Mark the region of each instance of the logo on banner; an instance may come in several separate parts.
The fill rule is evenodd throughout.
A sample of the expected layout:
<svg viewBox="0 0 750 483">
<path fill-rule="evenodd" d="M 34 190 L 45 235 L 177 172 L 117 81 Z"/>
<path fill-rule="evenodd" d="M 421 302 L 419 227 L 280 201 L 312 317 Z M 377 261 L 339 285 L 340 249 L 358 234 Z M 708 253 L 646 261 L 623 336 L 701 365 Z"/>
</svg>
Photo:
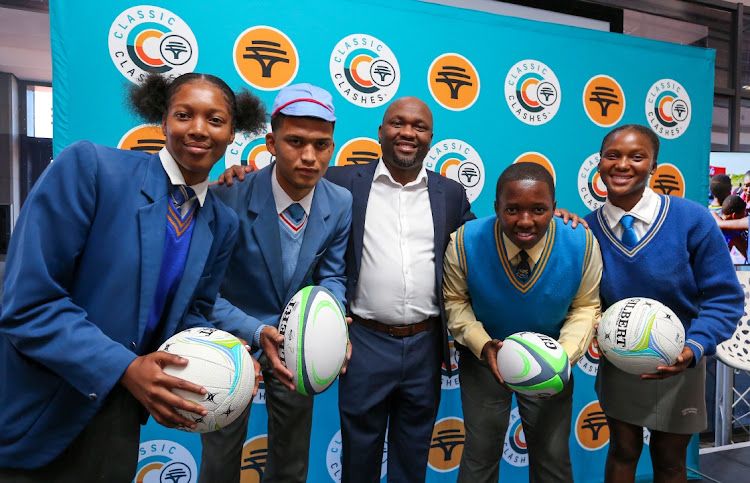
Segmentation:
<svg viewBox="0 0 750 483">
<path fill-rule="evenodd" d="M 598 171 L 598 167 L 600 160 L 600 154 L 597 152 L 586 158 L 579 169 L 578 174 L 578 189 L 579 195 L 584 204 L 592 211 L 601 207 L 604 203 L 607 195 L 607 191 L 606 187 L 602 181 Z"/>
<path fill-rule="evenodd" d="M 675 165 L 667 163 L 658 164 L 656 170 L 649 180 L 649 187 L 659 194 L 670 195 L 680 197 L 684 197 L 685 191 L 685 180 L 680 170 Z"/>
<path fill-rule="evenodd" d="M 510 109 L 519 120 L 530 125 L 540 125 L 546 123 L 554 117 L 560 105 L 561 93 L 559 81 L 552 70 L 545 64 L 537 60 L 527 59 L 515 64 L 509 71 L 505 80 L 505 92 L 506 100 Z"/>
<path fill-rule="evenodd" d="M 504 443 L 503 452 L 503 459 L 510 464 L 517 467 L 527 466 L 529 462 L 528 457 L 528 449 L 518 408 L 516 407 L 511 411 L 510 415 L 509 424 Z"/>
<path fill-rule="evenodd" d="M 235 165 L 248 166 L 252 166 L 257 170 L 269 165 L 275 159 L 266 148 L 265 137 L 267 133 L 271 131 L 270 124 L 266 124 L 265 131 L 257 133 L 237 132 L 233 143 L 227 147 L 224 159 L 226 168 Z"/>
<path fill-rule="evenodd" d="M 259 378 L 259 385 L 258 390 L 256 396 L 252 400 L 252 404 L 266 404 L 266 400 L 265 387 L 264 378 L 261 370 Z"/>
<path fill-rule="evenodd" d="M 449 340 L 449 355 L 452 375 L 450 377 L 444 361 L 441 366 L 441 389 L 445 390 L 456 389 L 460 387 L 458 372 L 460 353 L 457 351 L 453 340 Z"/>
<path fill-rule="evenodd" d="M 618 123 L 621 119 L 625 111 L 626 102 L 624 92 L 618 82 L 612 77 L 605 75 L 598 75 L 591 78 L 587 83 L 583 91 L 583 103 L 584 109 L 589 118 L 597 125 L 603 127 L 611 127 Z"/>
<path fill-rule="evenodd" d="M 545 156 L 538 152 L 526 152 L 517 157 L 514 161 L 513 164 L 525 162 L 535 163 L 540 165 L 546 169 L 549 172 L 553 179 L 553 182 L 556 186 L 556 175 L 554 167 L 550 160 Z"/>
<path fill-rule="evenodd" d="M 381 146 L 377 140 L 365 137 L 357 137 L 346 142 L 339 150 L 334 163 L 335 166 L 341 166 L 367 164 L 378 161 L 382 154 Z"/>
<path fill-rule="evenodd" d="M 468 201 L 473 202 L 480 194 L 484 185 L 485 170 L 482 160 L 476 151 L 466 142 L 456 139 L 447 139 L 434 144 L 426 156 L 426 167 L 462 184 L 466 190 Z"/>
<path fill-rule="evenodd" d="M 181 18 L 170 11 L 156 6 L 140 5 L 128 9 L 119 14 L 110 27 L 108 42 L 110 55 L 116 67 L 126 78 L 135 83 L 141 82 L 148 73 L 157 73 L 174 77 L 193 71 L 198 62 L 198 46 L 197 41 L 191 29 Z"/>
<path fill-rule="evenodd" d="M 479 96 L 480 88 L 480 79 L 477 71 L 468 59 L 456 53 L 447 53 L 438 57 L 433 61 L 428 70 L 428 87 L 435 100 L 444 108 L 455 111 L 465 110 L 473 105 Z"/>
<path fill-rule="evenodd" d="M 121 149 L 146 152 L 152 154 L 159 152 L 166 145 L 166 139 L 160 126 L 149 124 L 142 124 L 131 129 L 119 140 L 117 148 Z"/>
<path fill-rule="evenodd" d="M 576 419 L 575 432 L 576 439 L 581 447 L 586 450 L 593 451 L 600 449 L 608 443 L 610 435 L 606 417 L 598 400 L 590 403 L 583 408 L 579 413 Z"/>
<path fill-rule="evenodd" d="M 326 454 L 326 463 L 329 475 L 334 482 L 341 482 L 341 459 L 342 449 L 341 432 L 339 429 L 331 440 L 328 446 Z M 388 444 L 387 433 L 384 443 L 380 477 L 381 479 L 387 474 L 387 452 Z"/>
<path fill-rule="evenodd" d="M 299 57 L 295 45 L 286 34 L 275 28 L 263 25 L 249 28 L 239 35 L 235 42 L 233 50 L 233 59 L 235 68 L 242 79 L 250 85 L 258 89 L 267 91 L 280 89 L 290 84 L 297 74 L 299 65 Z"/>
<path fill-rule="evenodd" d="M 136 474 L 133 482 L 138 483 L 162 482 L 179 483 L 193 483 L 197 481 L 197 465 L 191 453 L 183 446 L 175 442 L 167 440 L 152 440 L 144 442 L 139 445 L 139 456 Z"/>
<path fill-rule="evenodd" d="M 645 105 L 645 111 L 650 127 L 660 136 L 666 139 L 673 139 L 682 135 L 688 127 L 691 119 L 691 102 L 687 92 L 680 83 L 672 79 L 661 79 L 652 85 L 647 94 Z"/>
<path fill-rule="evenodd" d="M 458 468 L 463 451 L 465 440 L 465 432 L 464 423 L 462 419 L 455 417 L 447 417 L 436 422 L 433 430 L 431 443 L 428 458 L 428 466 L 433 470 L 437 472 L 443 473 L 452 471 Z"/>
<path fill-rule="evenodd" d="M 592 376 L 596 376 L 598 372 L 600 354 L 598 349 L 593 343 L 589 345 L 588 350 L 584 354 L 582 358 L 577 362 L 577 366 L 586 374 Z"/>
<path fill-rule="evenodd" d="M 265 470 L 268 453 L 268 439 L 267 434 L 261 434 L 251 438 L 244 443 L 242 451 L 241 468 L 241 483 L 259 483 L 262 479 Z"/>
<path fill-rule="evenodd" d="M 380 106 L 392 100 L 399 87 L 400 79 L 400 71 L 396 57 L 387 45 L 375 37 L 365 34 L 352 34 L 340 40 L 332 51 L 330 59 L 330 71 L 332 80 L 339 93 L 350 102 L 361 107 L 371 108 Z"/>
</svg>

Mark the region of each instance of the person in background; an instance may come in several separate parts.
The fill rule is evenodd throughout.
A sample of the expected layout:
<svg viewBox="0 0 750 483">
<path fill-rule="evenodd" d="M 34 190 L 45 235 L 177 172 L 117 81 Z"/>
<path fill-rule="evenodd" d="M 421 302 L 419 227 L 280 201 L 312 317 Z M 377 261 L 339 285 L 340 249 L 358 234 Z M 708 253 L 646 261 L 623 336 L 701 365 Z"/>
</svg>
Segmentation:
<svg viewBox="0 0 750 483">
<path fill-rule="evenodd" d="M 729 248 L 732 259 L 735 264 L 747 264 L 748 230 L 740 230 L 722 229 L 722 233 Z M 722 207 L 722 218 L 726 220 L 742 219 L 747 217 L 744 201 L 739 196 L 731 195 L 724 200 Z"/>
<path fill-rule="evenodd" d="M 595 387 L 611 433 L 605 471 L 605 482 L 633 482 L 643 446 L 643 427 L 651 429 L 649 448 L 655 481 L 686 481 L 686 462 L 687 448 L 692 435 L 706 428 L 705 381 L 705 356 L 714 355 L 717 344 L 731 337 L 743 312 L 744 297 L 722 235 L 705 207 L 683 198 L 659 195 L 648 187 L 649 176 L 656 170 L 659 147 L 659 137 L 646 126 L 628 124 L 614 129 L 605 136 L 601 145 L 598 171 L 608 193 L 604 206 L 585 217 L 600 244 L 604 267 L 600 287 L 603 311 L 615 302 L 629 297 L 645 296 L 665 304 L 678 316 L 685 328 L 685 346 L 673 366 L 659 366 L 654 374 L 635 375 L 624 372 L 601 357 Z M 668 253 L 671 262 L 659 263 Z"/>
<path fill-rule="evenodd" d="M 711 203 L 708 206 L 709 211 L 713 213 L 721 214 L 723 201 L 731 194 L 732 185 L 731 184 L 731 178 L 724 174 L 717 174 L 712 177 L 709 184 L 709 189 L 713 198 Z"/>
<path fill-rule="evenodd" d="M 140 425 L 147 410 L 162 426 L 195 428 L 194 421 L 179 414 L 176 408 L 205 416 L 206 409 L 171 392 L 177 387 L 203 396 L 205 388 L 163 373 L 164 365 L 187 365 L 188 359 L 154 350 L 171 335 L 188 327 L 206 326 L 237 235 L 237 216 L 207 190 L 209 172 L 233 140 L 236 128 L 253 132 L 264 126 L 265 110 L 260 100 L 248 92 L 237 95 L 219 78 L 207 74 L 189 73 L 170 80 L 155 74 L 131 89 L 129 99 L 133 109 L 147 121 L 160 123 L 167 142 L 158 154 L 118 150 L 83 141 L 72 144 L 57 156 L 34 186 L 20 214 L 10 245 L 5 275 L 2 315 L 0 319 L 0 408 L 0 480 L 18 482 L 131 481 L 137 470 Z"/>
</svg>

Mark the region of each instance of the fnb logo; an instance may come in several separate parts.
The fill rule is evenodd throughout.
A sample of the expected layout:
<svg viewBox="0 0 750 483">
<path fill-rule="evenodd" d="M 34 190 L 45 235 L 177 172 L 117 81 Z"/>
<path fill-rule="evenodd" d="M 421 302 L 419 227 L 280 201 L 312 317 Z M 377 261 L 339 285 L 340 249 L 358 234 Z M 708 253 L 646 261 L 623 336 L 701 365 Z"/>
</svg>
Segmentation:
<svg viewBox="0 0 750 483">
<path fill-rule="evenodd" d="M 341 166 L 367 164 L 378 161 L 382 154 L 381 147 L 377 140 L 365 137 L 358 137 L 347 141 L 339 150 L 334 163 L 335 166 Z"/>
<path fill-rule="evenodd" d="M 606 75 L 598 75 L 593 77 L 589 80 L 584 88 L 583 95 L 583 103 L 584 109 L 589 118 L 597 125 L 603 127 L 611 127 L 618 123 L 621 119 L 625 111 L 625 97 L 623 89 L 615 79 Z"/>
<path fill-rule="evenodd" d="M 452 471 L 457 469 L 461 460 L 465 441 L 465 430 L 463 420 L 456 417 L 448 417 L 437 421 L 434 427 L 432 437 L 428 458 L 428 464 L 431 469 L 437 472 L 444 473 Z"/>
<path fill-rule="evenodd" d="M 179 17 L 170 11 L 156 6 L 142 5 L 130 8 L 120 13 L 111 25 L 108 40 L 108 45 L 111 58 L 116 67 L 126 78 L 135 83 L 141 82 L 147 73 L 168 74 L 175 77 L 194 71 L 198 58 L 198 48 L 196 39 L 188 25 Z"/>
<path fill-rule="evenodd" d="M 128 131 L 119 141 L 117 147 L 120 149 L 146 152 L 153 154 L 158 152 L 165 146 L 166 140 L 161 127 L 149 124 L 144 124 L 135 127 Z"/>
<path fill-rule="evenodd" d="M 661 79 L 652 85 L 647 94 L 645 105 L 645 112 L 651 128 L 660 136 L 666 139 L 674 139 L 683 134 L 690 124 L 691 116 L 691 102 L 687 92 L 680 83 L 672 79 Z"/>
<path fill-rule="evenodd" d="M 191 483 L 197 482 L 197 468 L 195 460 L 189 451 L 178 443 L 167 440 L 153 440 L 144 442 L 139 445 L 139 457 L 134 483 L 154 482 Z"/>
<path fill-rule="evenodd" d="M 549 121 L 555 116 L 560 104 L 561 95 L 559 82 L 553 71 L 545 64 L 537 60 L 527 59 L 518 62 L 509 70 L 505 80 L 505 95 L 509 108 L 518 119 L 529 125 L 540 125 Z"/>
<path fill-rule="evenodd" d="M 657 169 L 651 177 L 649 183 L 649 187 L 659 194 L 670 195 L 680 197 L 684 197 L 685 191 L 685 180 L 680 170 L 675 165 L 667 163 L 657 164 Z"/>
<path fill-rule="evenodd" d="M 557 184 L 556 183 L 556 175 L 554 167 L 551 161 L 544 155 L 538 152 L 526 152 L 517 157 L 514 161 L 513 164 L 525 162 L 535 163 L 540 165 L 546 169 L 549 172 L 553 179 L 553 183 Z"/>
<path fill-rule="evenodd" d="M 608 443 L 610 435 L 606 417 L 598 401 L 593 401 L 584 407 L 579 413 L 576 419 L 575 428 L 575 436 L 580 446 L 584 449 L 590 451 L 594 451 L 600 449 Z"/>
<path fill-rule="evenodd" d="M 269 26 L 255 26 L 244 31 L 235 41 L 233 52 L 233 57 L 235 68 L 244 81 L 256 88 L 262 90 L 278 90 L 291 83 L 296 76 L 299 65 L 298 53 L 294 44 L 288 36 L 281 31 Z"/>
<path fill-rule="evenodd" d="M 440 105 L 449 110 L 458 111 L 464 110 L 472 106 L 478 98 L 480 90 L 480 80 L 477 72 L 473 65 L 467 58 L 455 53 L 447 53 L 438 57 L 433 61 L 428 70 L 428 87 L 433 97 Z"/>
<path fill-rule="evenodd" d="M 267 434 L 261 434 L 247 440 L 243 446 L 241 462 L 241 483 L 259 483 L 262 479 L 265 469 L 268 453 L 268 441 Z"/>
</svg>

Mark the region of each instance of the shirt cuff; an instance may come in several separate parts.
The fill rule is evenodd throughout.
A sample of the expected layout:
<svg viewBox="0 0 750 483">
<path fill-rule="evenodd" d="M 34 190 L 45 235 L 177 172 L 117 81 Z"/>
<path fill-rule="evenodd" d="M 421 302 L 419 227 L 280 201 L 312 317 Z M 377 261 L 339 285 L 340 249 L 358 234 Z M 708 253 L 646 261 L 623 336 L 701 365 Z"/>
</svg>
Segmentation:
<svg viewBox="0 0 750 483">
<path fill-rule="evenodd" d="M 259 325 L 255 332 L 253 336 L 253 341 L 252 339 L 253 346 L 260 349 L 260 345 L 259 341 L 261 332 L 263 328 L 264 328 L 268 325 L 266 324 L 263 324 Z"/>
<path fill-rule="evenodd" d="M 688 365 L 688 368 L 694 368 L 703 356 L 703 348 L 696 342 L 692 340 L 688 340 L 684 343 L 693 351 L 694 357 L 693 361 Z"/>
</svg>

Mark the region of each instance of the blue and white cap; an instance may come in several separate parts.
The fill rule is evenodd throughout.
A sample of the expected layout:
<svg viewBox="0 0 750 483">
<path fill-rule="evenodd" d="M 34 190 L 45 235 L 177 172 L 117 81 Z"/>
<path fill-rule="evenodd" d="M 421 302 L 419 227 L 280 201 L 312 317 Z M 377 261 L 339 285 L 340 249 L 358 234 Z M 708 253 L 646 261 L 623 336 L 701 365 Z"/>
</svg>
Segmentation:
<svg viewBox="0 0 750 483">
<path fill-rule="evenodd" d="M 273 103 L 271 118 L 275 117 L 280 112 L 288 116 L 303 117 L 313 117 L 332 122 L 336 120 L 331 94 L 326 90 L 308 83 L 301 83 L 287 86 L 280 90 Z"/>
</svg>

